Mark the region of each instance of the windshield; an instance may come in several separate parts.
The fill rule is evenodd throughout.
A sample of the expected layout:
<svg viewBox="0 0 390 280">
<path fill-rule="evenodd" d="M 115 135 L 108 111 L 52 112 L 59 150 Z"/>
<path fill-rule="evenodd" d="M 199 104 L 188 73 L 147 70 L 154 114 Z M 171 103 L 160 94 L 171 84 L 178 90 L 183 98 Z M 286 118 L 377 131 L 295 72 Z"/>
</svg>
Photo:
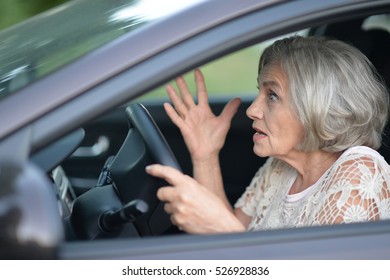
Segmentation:
<svg viewBox="0 0 390 280">
<path fill-rule="evenodd" d="M 74 60 L 100 47 L 125 33 L 130 32 L 146 24 L 199 1 L 199 0 L 182 1 L 168 0 L 161 1 L 151 0 L 75 0 L 33 18 L 23 23 L 10 28 L 0 33 L 0 99 L 5 96 L 41 78 Z"/>
</svg>

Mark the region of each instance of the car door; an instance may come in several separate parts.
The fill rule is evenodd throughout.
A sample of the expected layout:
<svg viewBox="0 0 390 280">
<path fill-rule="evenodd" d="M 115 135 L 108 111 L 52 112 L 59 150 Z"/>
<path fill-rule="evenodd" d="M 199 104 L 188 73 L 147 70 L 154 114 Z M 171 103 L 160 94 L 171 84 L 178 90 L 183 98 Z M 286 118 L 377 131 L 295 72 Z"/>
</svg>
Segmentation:
<svg viewBox="0 0 390 280">
<path fill-rule="evenodd" d="M 378 224 L 367 224 L 361 225 L 333 226 L 326 228 L 283 230 L 272 232 L 264 232 L 235 235 L 201 237 L 197 236 L 170 237 L 161 242 L 159 238 L 146 240 L 107 241 L 96 249 L 96 243 L 65 244 L 61 251 L 60 256 L 64 258 L 136 258 L 185 258 L 189 259 L 198 258 L 224 258 L 224 256 L 234 256 L 231 258 L 243 258 L 247 257 L 256 258 L 338 258 L 343 257 L 350 258 L 357 257 L 355 248 L 363 244 L 368 244 L 364 250 L 374 255 L 366 254 L 365 257 L 376 256 L 387 256 L 389 247 L 384 248 L 382 244 L 388 244 L 388 232 L 389 222 L 385 222 Z M 244 113 L 253 97 L 244 98 L 240 110 L 234 120 L 227 139 L 226 145 L 221 155 L 225 184 L 228 193 L 233 193 L 233 185 L 245 186 L 261 164 L 258 158 L 251 156 L 251 125 Z M 355 11 L 360 16 L 368 16 L 374 13 L 384 12 L 385 5 L 371 7 L 365 2 L 366 6 L 352 5 L 350 9 L 346 6 L 338 7 L 334 9 L 317 11 L 312 7 L 307 9 L 306 17 L 299 17 L 285 21 L 281 19 L 276 23 L 276 27 L 270 31 L 252 31 L 258 35 L 250 34 L 244 41 L 238 34 L 235 38 L 235 47 L 230 48 L 223 48 L 223 52 L 229 52 L 261 40 L 263 36 L 268 39 L 277 35 L 286 34 L 290 31 L 302 30 L 313 26 L 317 27 L 329 21 L 342 21 L 349 12 L 349 18 Z M 173 66 L 178 68 L 175 74 L 204 65 L 203 62 L 212 60 L 213 54 L 208 54 L 205 60 L 200 59 L 195 63 L 188 62 L 192 58 L 200 55 L 201 50 L 195 50 L 204 44 L 204 48 L 211 46 L 216 53 L 221 54 L 221 49 L 217 46 L 219 42 L 227 42 L 227 38 L 220 38 L 211 44 L 207 33 L 204 38 L 200 36 L 173 49 L 161 59 L 157 58 L 152 62 L 157 63 L 166 62 L 166 67 Z M 178 129 L 174 127 L 164 112 L 162 106 L 162 100 L 146 99 L 142 101 L 155 119 L 186 172 L 191 173 L 191 167 L 186 150 Z M 254 23 L 248 19 L 259 19 L 261 15 L 273 19 L 292 8 L 301 8 L 298 2 L 296 7 L 292 4 L 281 9 L 276 8 L 270 13 L 250 14 L 240 19 L 242 25 L 233 23 L 231 28 L 239 34 L 238 29 L 247 27 L 249 23 Z M 213 110 L 218 114 L 231 95 L 210 98 L 210 103 Z M 108 115 L 95 122 L 88 124 L 85 128 L 88 135 L 88 127 L 92 127 L 93 134 L 100 135 L 102 130 L 99 126 L 107 120 Z M 181 50 L 182 46 L 186 51 L 196 53 L 185 58 L 174 60 L 173 52 Z M 115 119 L 125 131 L 126 120 Z M 120 115 L 123 109 L 119 108 L 109 114 Z M 221 26 L 220 30 L 210 30 L 211 35 L 224 30 Z M 236 90 L 233 95 L 244 96 L 243 92 Z M 113 137 L 117 137 L 114 129 L 108 128 Z M 252 173 L 242 179 L 238 177 L 246 173 Z M 249 132 L 247 143 L 242 137 Z M 230 195 L 232 202 L 239 194 Z M 249 149 L 243 151 L 245 145 Z M 179 63 L 189 63 L 183 66 Z M 253 79 L 254 87 L 256 75 Z"/>
</svg>

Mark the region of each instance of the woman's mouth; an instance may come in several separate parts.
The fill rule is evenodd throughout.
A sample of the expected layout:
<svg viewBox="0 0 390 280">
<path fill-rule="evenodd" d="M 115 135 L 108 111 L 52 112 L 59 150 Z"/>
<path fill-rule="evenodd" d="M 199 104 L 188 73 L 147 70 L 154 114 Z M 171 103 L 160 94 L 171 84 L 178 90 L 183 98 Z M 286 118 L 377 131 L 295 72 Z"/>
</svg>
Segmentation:
<svg viewBox="0 0 390 280">
<path fill-rule="evenodd" d="M 256 142 L 261 140 L 267 137 L 267 134 L 262 131 L 258 129 L 254 128 L 256 132 L 255 133 L 253 137 L 253 141 Z"/>
</svg>

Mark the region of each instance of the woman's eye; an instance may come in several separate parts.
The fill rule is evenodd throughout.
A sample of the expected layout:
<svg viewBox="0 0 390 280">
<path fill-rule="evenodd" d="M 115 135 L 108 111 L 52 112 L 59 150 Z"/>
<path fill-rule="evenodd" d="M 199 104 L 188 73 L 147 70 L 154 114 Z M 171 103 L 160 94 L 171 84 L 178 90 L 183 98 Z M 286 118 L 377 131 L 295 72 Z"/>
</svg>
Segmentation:
<svg viewBox="0 0 390 280">
<path fill-rule="evenodd" d="M 279 99 L 279 96 L 275 93 L 271 91 L 269 93 L 269 101 L 275 102 L 276 101 Z"/>
</svg>

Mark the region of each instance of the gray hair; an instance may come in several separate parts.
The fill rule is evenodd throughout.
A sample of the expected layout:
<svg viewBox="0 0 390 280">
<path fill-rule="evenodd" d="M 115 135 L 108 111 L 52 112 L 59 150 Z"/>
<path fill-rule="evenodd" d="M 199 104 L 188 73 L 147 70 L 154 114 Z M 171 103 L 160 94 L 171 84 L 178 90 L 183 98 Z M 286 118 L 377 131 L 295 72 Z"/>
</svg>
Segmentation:
<svg viewBox="0 0 390 280">
<path fill-rule="evenodd" d="M 306 151 L 311 151 L 319 149 L 330 152 L 339 152 L 353 146 L 363 145 L 376 149 L 380 148 L 382 137 L 382 133 L 387 121 L 388 115 L 389 96 L 382 80 L 369 60 L 357 49 L 341 41 L 315 37 L 305 37 L 295 36 L 277 41 L 265 50 L 259 61 L 259 72 L 269 63 L 279 63 L 287 75 L 293 108 L 303 125 L 305 132 L 305 139 L 299 148 Z"/>
</svg>

